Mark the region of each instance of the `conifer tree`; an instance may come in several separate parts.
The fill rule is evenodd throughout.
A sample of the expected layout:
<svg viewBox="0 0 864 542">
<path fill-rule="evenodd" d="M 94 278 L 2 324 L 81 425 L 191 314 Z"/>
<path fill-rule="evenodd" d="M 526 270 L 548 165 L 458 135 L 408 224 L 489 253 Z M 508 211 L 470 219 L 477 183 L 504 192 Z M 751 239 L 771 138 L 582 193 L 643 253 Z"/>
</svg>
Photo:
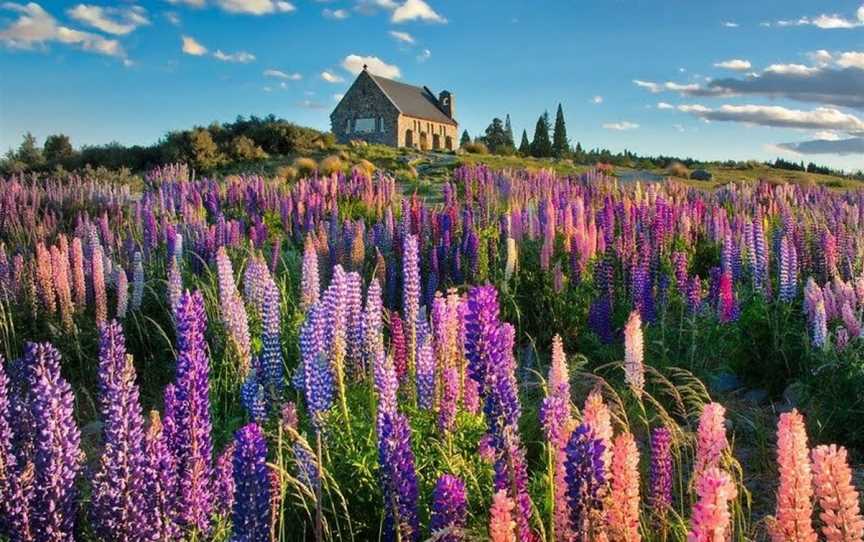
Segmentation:
<svg viewBox="0 0 864 542">
<path fill-rule="evenodd" d="M 549 135 L 549 116 L 548 112 L 544 112 L 538 119 L 535 129 L 534 138 L 531 144 L 531 155 L 535 157 L 551 157 L 553 150 Z"/>
<path fill-rule="evenodd" d="M 524 156 L 527 156 L 531 154 L 531 146 L 527 135 L 527 131 L 523 129 L 522 139 L 519 148 L 519 153 Z"/>
<path fill-rule="evenodd" d="M 570 151 L 562 105 L 559 102 L 554 129 L 552 146 L 554 156 L 558 157 L 562 157 Z"/>
<path fill-rule="evenodd" d="M 460 146 L 464 146 L 472 142 L 469 134 L 467 130 L 464 130 L 461 137 L 460 142 Z"/>
<path fill-rule="evenodd" d="M 513 148 L 515 148 L 515 142 L 510 117 L 507 113 L 505 123 L 505 133 L 508 145 Z"/>
</svg>

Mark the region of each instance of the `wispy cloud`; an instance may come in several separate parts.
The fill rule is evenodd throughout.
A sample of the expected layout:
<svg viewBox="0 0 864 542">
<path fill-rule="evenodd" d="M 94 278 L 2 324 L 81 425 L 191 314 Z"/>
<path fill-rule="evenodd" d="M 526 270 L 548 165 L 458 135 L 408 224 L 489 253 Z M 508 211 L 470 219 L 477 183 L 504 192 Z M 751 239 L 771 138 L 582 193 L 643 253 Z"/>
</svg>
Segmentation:
<svg viewBox="0 0 864 542">
<path fill-rule="evenodd" d="M 310 99 L 306 99 L 297 103 L 298 106 L 302 108 L 309 109 L 318 110 L 328 108 L 325 104 Z"/>
<path fill-rule="evenodd" d="M 739 26 L 740 25 L 736 22 L 732 21 L 725 21 L 721 23 L 722 26 L 726 28 L 738 28 Z"/>
<path fill-rule="evenodd" d="M 345 57 L 342 63 L 342 67 L 351 74 L 356 75 L 360 73 L 365 65 L 371 73 L 387 78 L 397 78 L 401 77 L 401 71 L 397 66 L 386 63 L 378 57 L 374 56 L 364 56 L 352 54 Z"/>
<path fill-rule="evenodd" d="M 320 75 L 323 80 L 329 83 L 336 84 L 344 82 L 344 78 L 333 73 L 329 71 L 325 70 Z"/>
<path fill-rule="evenodd" d="M 413 36 L 407 32 L 397 31 L 390 31 L 389 34 L 398 41 L 403 43 L 410 44 L 414 44 L 415 40 Z"/>
<path fill-rule="evenodd" d="M 417 56 L 417 61 L 421 63 L 425 62 L 431 58 L 432 54 L 431 50 L 427 48 L 421 51 Z"/>
<path fill-rule="evenodd" d="M 263 76 L 267 77 L 280 79 L 293 81 L 297 81 L 302 79 L 302 75 L 298 73 L 286 73 L 286 72 L 274 69 L 268 69 L 263 72 Z"/>
<path fill-rule="evenodd" d="M 639 124 L 634 123 L 627 121 L 619 121 L 621 122 L 608 123 L 604 123 L 602 126 L 604 129 L 616 131 L 627 131 L 634 130 L 639 128 Z"/>
<path fill-rule="evenodd" d="M 235 53 L 225 53 L 218 49 L 213 56 L 220 61 L 236 63 L 250 63 L 256 59 L 255 55 L 244 51 L 240 51 Z"/>
<path fill-rule="evenodd" d="M 275 13 L 283 13 L 295 11 L 296 7 L 291 2 L 280 0 L 217 0 L 216 2 L 219 7 L 228 12 L 232 13 L 256 15 L 263 15 Z"/>
<path fill-rule="evenodd" d="M 334 20 L 343 20 L 349 18 L 350 14 L 347 10 L 343 9 L 332 9 L 326 8 L 322 10 L 322 15 L 326 18 Z"/>
<path fill-rule="evenodd" d="M 656 108 L 662 110 L 670 110 L 675 108 L 674 106 L 666 102 L 658 102 Z"/>
<path fill-rule="evenodd" d="M 89 26 L 110 34 L 121 35 L 127 35 L 139 27 L 150 24 L 146 11 L 143 7 L 137 6 L 122 8 L 101 7 L 96 5 L 79 4 L 67 11 L 69 17 Z"/>
<path fill-rule="evenodd" d="M 841 15 L 836 13 L 826 14 L 822 14 L 812 17 L 805 16 L 794 19 L 779 20 L 773 23 L 763 23 L 763 26 L 790 27 L 795 26 L 814 26 L 823 29 L 850 29 L 864 26 L 864 5 L 861 5 L 857 10 L 854 17 Z"/>
<path fill-rule="evenodd" d="M 168 11 L 163 13 L 164 18 L 170 23 L 175 26 L 179 26 L 181 24 L 181 20 L 178 14 L 172 11 Z"/>
<path fill-rule="evenodd" d="M 604 99 L 603 96 L 597 95 L 598 96 L 594 96 L 591 100 L 591 103 L 598 105 L 603 103 Z"/>
<path fill-rule="evenodd" d="M 678 105 L 678 110 L 706 120 L 725 122 L 736 122 L 773 127 L 830 130 L 838 130 L 850 133 L 864 133 L 864 122 L 854 115 L 832 108 L 822 107 L 811 110 L 800 110 L 777 106 L 755 105 L 740 105 L 726 104 L 716 108 L 710 108 L 700 104 Z"/>
<path fill-rule="evenodd" d="M 126 54 L 120 42 L 94 33 L 82 31 L 58 24 L 57 20 L 37 3 L 32 2 L 25 5 L 13 3 L 1 4 L 3 9 L 17 13 L 18 18 L 0 31 L 0 42 L 11 48 L 32 49 L 38 47 L 44 47 L 51 43 L 57 43 L 76 47 L 84 51 L 126 59 Z"/>
<path fill-rule="evenodd" d="M 808 155 L 824 154 L 847 155 L 864 155 L 864 138 L 858 137 L 853 138 L 841 139 L 818 139 L 800 142 L 788 143 L 781 143 L 776 147 L 799 154 Z"/>
<path fill-rule="evenodd" d="M 208 51 L 206 47 L 205 47 L 195 39 L 193 37 L 183 35 L 181 39 L 182 44 L 181 49 L 184 54 L 195 56 L 204 56 Z"/>
</svg>

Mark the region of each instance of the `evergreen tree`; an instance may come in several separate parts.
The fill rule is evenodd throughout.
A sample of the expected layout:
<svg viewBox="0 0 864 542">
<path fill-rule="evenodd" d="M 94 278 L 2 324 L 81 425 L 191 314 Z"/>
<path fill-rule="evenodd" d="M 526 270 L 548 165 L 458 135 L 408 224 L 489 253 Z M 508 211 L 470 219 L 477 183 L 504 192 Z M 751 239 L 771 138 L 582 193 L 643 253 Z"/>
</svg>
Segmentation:
<svg viewBox="0 0 864 542">
<path fill-rule="evenodd" d="M 507 113 L 505 123 L 505 133 L 509 146 L 515 149 L 515 142 L 511 122 L 509 114 Z"/>
<path fill-rule="evenodd" d="M 23 136 L 23 140 L 16 154 L 16 159 L 31 168 L 39 166 L 43 163 L 43 157 L 42 150 L 37 145 L 36 139 L 29 131 Z"/>
<path fill-rule="evenodd" d="M 464 146 L 472 142 L 469 134 L 467 130 L 464 130 L 461 137 L 460 142 L 460 146 Z"/>
<path fill-rule="evenodd" d="M 552 146 L 554 155 L 560 158 L 570 151 L 562 105 L 559 102 L 554 129 Z"/>
<path fill-rule="evenodd" d="M 492 153 L 499 154 L 512 154 L 515 150 L 513 146 L 508 139 L 504 125 L 500 118 L 494 118 L 491 124 L 485 129 L 485 136 L 481 138 L 482 141 Z"/>
<path fill-rule="evenodd" d="M 552 144 L 549 135 L 549 117 L 548 112 L 544 112 L 538 119 L 535 129 L 534 138 L 531 144 L 531 155 L 535 157 L 550 157 L 553 153 Z"/>
<path fill-rule="evenodd" d="M 531 146 L 527 135 L 527 131 L 523 129 L 522 139 L 519 148 L 519 153 L 524 156 L 527 156 L 531 154 Z"/>
<path fill-rule="evenodd" d="M 69 158 L 73 156 L 74 150 L 71 144 L 69 137 L 63 134 L 55 134 L 47 137 L 44 146 L 43 154 L 45 159 L 49 162 L 58 162 Z"/>
</svg>

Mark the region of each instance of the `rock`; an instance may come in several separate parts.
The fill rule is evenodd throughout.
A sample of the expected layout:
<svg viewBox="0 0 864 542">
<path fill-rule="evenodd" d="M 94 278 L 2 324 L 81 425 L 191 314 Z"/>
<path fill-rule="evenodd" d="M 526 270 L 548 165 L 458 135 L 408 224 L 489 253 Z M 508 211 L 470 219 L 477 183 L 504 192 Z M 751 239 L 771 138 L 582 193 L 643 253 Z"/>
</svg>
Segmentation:
<svg viewBox="0 0 864 542">
<path fill-rule="evenodd" d="M 769 394 L 767 390 L 758 388 L 747 391 L 743 396 L 743 399 L 758 405 L 764 403 L 767 399 Z"/>
<path fill-rule="evenodd" d="M 690 180 L 708 181 L 712 180 L 713 176 L 711 173 L 703 169 L 698 169 L 693 171 L 690 175 Z"/>
<path fill-rule="evenodd" d="M 742 388 L 744 383 L 735 375 L 731 373 L 722 373 L 710 379 L 710 386 L 715 392 L 726 393 Z"/>
</svg>

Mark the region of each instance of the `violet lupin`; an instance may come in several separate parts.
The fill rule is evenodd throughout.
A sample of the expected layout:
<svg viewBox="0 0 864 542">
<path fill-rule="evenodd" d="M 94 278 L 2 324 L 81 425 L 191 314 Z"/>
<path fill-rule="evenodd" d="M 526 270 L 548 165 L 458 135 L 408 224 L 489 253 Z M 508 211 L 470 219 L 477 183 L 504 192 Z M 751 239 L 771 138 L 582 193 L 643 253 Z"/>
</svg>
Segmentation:
<svg viewBox="0 0 864 542">
<path fill-rule="evenodd" d="M 418 243 L 416 235 L 407 234 L 403 243 L 403 310 L 407 357 L 407 369 L 408 379 L 413 387 L 416 376 L 416 369 L 415 365 L 417 348 L 417 320 L 419 316 L 420 290 L 420 277 Z"/>
<path fill-rule="evenodd" d="M 121 320 L 125 318 L 128 308 L 129 297 L 128 292 L 128 281 L 126 273 L 122 267 L 118 267 L 115 280 L 117 296 L 115 317 Z"/>
<path fill-rule="evenodd" d="M 234 497 L 232 516 L 232 542 L 268 542 L 270 538 L 271 517 L 270 496 L 270 483 L 266 461 L 267 445 L 263 432 L 257 424 L 251 423 L 238 430 L 235 437 L 233 460 Z"/>
<path fill-rule="evenodd" d="M 379 479 L 384 497 L 385 517 L 383 539 L 389 541 L 418 541 L 420 537 L 417 509 L 418 492 L 413 453 L 411 446 L 411 429 L 407 419 L 403 414 L 397 412 L 384 414 L 381 418 L 378 447 L 379 451 Z"/>
<path fill-rule="evenodd" d="M 419 407 L 427 410 L 432 408 L 435 395 L 436 368 L 434 352 L 432 342 L 432 336 L 427 322 L 424 315 L 420 320 L 418 327 L 417 354 L 416 355 L 416 384 Z"/>
<path fill-rule="evenodd" d="M 215 500 L 215 512 L 220 515 L 227 515 L 232 511 L 233 507 L 235 487 L 233 472 L 233 459 L 235 452 L 235 442 L 230 442 L 219 456 L 216 461 L 214 472 Z"/>
<path fill-rule="evenodd" d="M 167 280 L 167 291 L 169 307 L 171 311 L 175 310 L 180 298 L 182 294 L 182 277 L 178 259 L 173 259 L 170 261 Z"/>
<path fill-rule="evenodd" d="M 465 484 L 456 476 L 449 474 L 443 474 L 437 481 L 433 492 L 432 503 L 432 511 L 430 523 L 430 531 L 435 540 L 442 542 L 459 542 L 464 540 L 464 530 L 467 518 L 467 502 Z"/>
<path fill-rule="evenodd" d="M 136 251 L 133 258 L 133 280 L 131 302 L 131 308 L 134 310 L 140 310 L 143 300 L 144 290 L 144 271 L 142 257 L 140 251 Z"/>
<path fill-rule="evenodd" d="M 204 334 L 206 327 L 206 318 L 203 298 L 199 292 L 186 292 L 180 298 L 175 317 L 177 332 L 177 348 L 178 352 L 176 385 L 178 409 L 177 416 L 176 455 L 178 460 L 180 507 L 181 521 L 188 531 L 195 530 L 201 533 L 209 532 L 212 506 L 212 451 L 209 388 L 209 360 Z"/>
<path fill-rule="evenodd" d="M 157 542 L 172 542 L 178 538 L 179 532 L 177 521 L 177 463 L 158 411 L 151 411 L 149 427 L 145 437 L 145 452 L 147 459 L 144 496 L 146 508 L 151 527 L 152 541 Z"/>
<path fill-rule="evenodd" d="M 9 379 L 6 374 L 4 357 L 0 354 L 0 535 L 7 535 L 14 541 L 31 539 L 29 531 L 28 505 L 22 491 L 19 476 L 17 460 L 13 452 L 13 440 L 14 436 L 10 422 L 11 411 Z"/>
<path fill-rule="evenodd" d="M 73 411 L 74 396 L 70 384 L 60 375 L 60 353 L 48 343 L 40 344 L 29 343 L 25 348 L 24 358 L 28 373 L 31 392 L 29 405 L 34 425 L 35 445 L 34 463 L 35 467 L 34 493 L 30 504 L 32 529 L 37 541 L 61 542 L 74 540 L 75 500 L 77 495 L 75 479 L 81 467 L 80 432 L 75 422 Z"/>
<path fill-rule="evenodd" d="M 273 278 L 269 277 L 264 283 L 262 325 L 262 349 L 260 360 L 263 381 L 275 408 L 282 393 L 285 384 L 281 337 L 280 296 L 279 290 Z"/>
<path fill-rule="evenodd" d="M 92 515 L 95 528 L 102 538 L 126 541 L 144 540 L 148 538 L 150 525 L 143 507 L 144 502 L 146 458 L 144 454 L 144 429 L 135 369 L 131 357 L 126 352 L 125 341 L 121 327 L 115 320 L 100 328 L 99 370 L 100 406 L 102 416 L 104 449 L 100 456 L 99 467 L 93 480 Z"/>
<path fill-rule="evenodd" d="M 331 368 L 322 344 L 322 307 L 319 302 L 312 305 L 307 312 L 307 318 L 300 330 L 300 343 L 304 372 L 304 390 L 311 419 L 315 428 L 320 430 L 322 422 L 322 415 L 332 407 L 334 400 L 334 378 Z"/>
<path fill-rule="evenodd" d="M 604 468 L 603 455 L 605 451 L 602 442 L 596 438 L 587 426 L 581 425 L 571 433 L 566 450 L 566 479 L 568 486 L 567 493 L 570 515 L 571 528 L 579 541 L 595 540 L 596 514 L 601 508 L 600 492 L 606 481 L 606 474 Z"/>
<path fill-rule="evenodd" d="M 649 474 L 649 481 L 648 502 L 654 514 L 659 518 L 663 519 L 672 503 L 673 472 L 672 441 L 671 433 L 667 427 L 657 427 L 652 430 L 650 442 L 651 450 L 651 460 Z"/>
</svg>

